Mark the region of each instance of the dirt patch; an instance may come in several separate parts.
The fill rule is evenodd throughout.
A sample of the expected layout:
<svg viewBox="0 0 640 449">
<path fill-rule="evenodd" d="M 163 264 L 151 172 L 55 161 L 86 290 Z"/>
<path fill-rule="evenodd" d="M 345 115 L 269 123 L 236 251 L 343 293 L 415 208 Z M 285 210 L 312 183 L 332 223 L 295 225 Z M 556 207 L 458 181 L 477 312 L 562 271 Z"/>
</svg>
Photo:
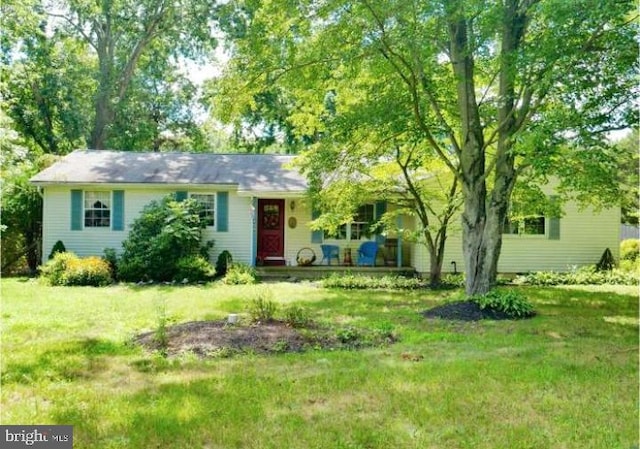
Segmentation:
<svg viewBox="0 0 640 449">
<path fill-rule="evenodd" d="M 148 332 L 137 336 L 135 342 L 152 351 L 162 350 L 169 356 L 190 352 L 202 357 L 215 356 L 227 356 L 239 353 L 256 353 L 260 354 L 292 352 L 301 352 L 311 349 L 356 349 L 393 343 L 397 339 L 390 333 L 372 333 L 368 331 L 350 328 L 330 329 L 318 328 L 296 329 L 278 321 L 247 325 L 228 325 L 226 321 L 199 321 L 180 324 L 166 328 L 166 343 L 164 347 L 159 343 L 156 332 Z"/>
<path fill-rule="evenodd" d="M 513 318 L 503 312 L 495 310 L 489 308 L 481 309 L 479 305 L 472 301 L 456 301 L 421 312 L 425 318 L 438 318 L 447 320 L 470 321 L 478 321 L 486 319 L 495 320 L 508 320 Z"/>
</svg>

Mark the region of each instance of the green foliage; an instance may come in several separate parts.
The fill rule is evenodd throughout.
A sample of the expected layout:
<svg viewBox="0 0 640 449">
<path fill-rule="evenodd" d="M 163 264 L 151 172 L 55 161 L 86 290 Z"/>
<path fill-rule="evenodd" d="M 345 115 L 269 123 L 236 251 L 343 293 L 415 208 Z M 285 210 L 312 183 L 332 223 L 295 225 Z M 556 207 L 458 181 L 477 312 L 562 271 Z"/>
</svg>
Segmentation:
<svg viewBox="0 0 640 449">
<path fill-rule="evenodd" d="M 74 253 L 68 252 L 54 254 L 53 258 L 44 265 L 40 267 L 41 274 L 48 280 L 51 285 L 64 285 L 63 277 L 71 260 L 77 260 L 78 258 Z"/>
<path fill-rule="evenodd" d="M 610 249 L 606 248 L 601 257 L 599 261 L 596 265 L 596 268 L 598 271 L 611 270 L 615 267 L 616 264 Z"/>
<path fill-rule="evenodd" d="M 232 263 L 233 259 L 230 252 L 227 250 L 223 250 L 218 256 L 215 267 L 216 273 L 219 276 L 225 276 L 227 272 L 228 268 Z"/>
<path fill-rule="evenodd" d="M 41 260 L 42 208 L 42 197 L 37 187 L 29 183 L 29 178 L 40 170 L 45 168 L 53 162 L 53 157 L 40 156 L 38 152 L 31 152 L 26 148 L 15 145 L 0 136 L 0 144 L 2 148 L 2 154 L 0 158 L 0 165 L 2 181 L 1 186 L 1 205 L 0 224 L 2 244 L 1 258 L 3 272 L 12 269 L 14 265 L 21 266 L 26 264 L 31 273 L 35 273 L 37 267 Z M 0 124 L 5 127 L 4 120 L 0 120 Z M 2 129 L 1 135 L 5 133 L 7 129 Z M 0 119 L 5 118 L 0 114 Z"/>
<path fill-rule="evenodd" d="M 214 277 L 216 273 L 214 268 L 206 259 L 201 256 L 195 256 L 191 255 L 179 259 L 176 264 L 176 273 L 174 276 L 174 280 L 179 282 L 186 279 L 190 282 L 205 282 L 210 280 Z"/>
<path fill-rule="evenodd" d="M 640 139 L 639 131 L 637 125 L 631 132 L 615 143 L 618 155 L 618 167 L 619 181 L 622 191 L 621 201 L 622 217 L 622 222 L 628 224 L 637 226 L 640 213 L 639 205 L 640 203 L 640 170 L 638 169 L 640 165 L 640 153 L 638 150 L 638 143 Z"/>
<path fill-rule="evenodd" d="M 118 257 L 115 249 L 111 248 L 105 248 L 103 252 L 103 258 L 109 265 L 112 277 L 114 280 L 118 280 L 118 274 L 117 270 L 118 264 Z"/>
<path fill-rule="evenodd" d="M 169 341 L 168 328 L 174 321 L 167 313 L 167 305 L 166 300 L 164 297 L 156 302 L 156 326 L 154 330 L 154 340 L 158 347 L 158 350 L 161 357 L 166 358 L 168 354 Z"/>
<path fill-rule="evenodd" d="M 278 308 L 278 307 L 274 300 L 274 296 L 272 291 L 266 287 L 264 288 L 259 288 L 254 291 L 247 307 L 251 322 L 256 323 L 268 323 L 273 321 Z"/>
<path fill-rule="evenodd" d="M 620 244 L 620 260 L 636 261 L 640 256 L 640 239 L 625 239 Z"/>
<path fill-rule="evenodd" d="M 572 271 L 563 273 L 550 271 L 536 272 L 515 278 L 514 283 L 522 285 L 552 286 L 555 285 L 600 285 L 604 284 L 615 285 L 637 285 L 640 279 L 637 274 L 619 269 L 615 269 L 608 271 L 598 271 L 595 266 L 591 265 L 573 269 Z"/>
<path fill-rule="evenodd" d="M 630 260 L 621 260 L 619 265 L 620 271 L 626 272 L 635 273 L 636 278 L 640 281 L 640 258 L 635 259 L 634 261 Z"/>
<path fill-rule="evenodd" d="M 313 143 L 298 161 L 308 176 L 312 194 L 323 190 L 336 178 L 343 183 L 317 202 L 334 214 L 323 220 L 330 228 L 347 219 L 354 209 L 351 199 L 384 198 L 398 202 L 397 209 L 413 216 L 424 232 L 419 235 L 396 225 L 388 228 L 423 242 L 432 254 L 441 254 L 447 228 L 464 192 L 465 219 L 461 221 L 466 244 L 469 294 L 486 289 L 496 281 L 494 267 L 499 256 L 500 234 L 514 186 L 522 190 L 557 177 L 560 197 L 607 208 L 620 200 L 619 153 L 604 137 L 608 131 L 637 125 L 636 33 L 631 0 L 578 1 L 557 0 L 510 2 L 388 0 L 384 2 L 327 1 L 320 7 L 304 2 L 233 2 L 220 7 L 220 28 L 232 44 L 231 57 L 224 75 L 211 85 L 215 113 L 225 123 L 292 131 L 295 138 Z M 437 201 L 430 201 L 430 191 L 436 191 Z M 371 195 L 357 195 L 364 190 Z"/>
<path fill-rule="evenodd" d="M 75 254 L 68 252 L 54 254 L 53 258 L 44 265 L 41 269 L 42 275 L 48 280 L 51 285 L 82 286 L 104 286 L 109 285 L 113 281 L 109 264 L 101 258 L 93 256 L 86 258 L 79 258 Z"/>
<path fill-rule="evenodd" d="M 23 136 L 47 152 L 62 154 L 84 145 L 97 149 L 111 148 L 133 150 L 170 150 L 178 148 L 204 149 L 205 140 L 197 124 L 199 89 L 186 73 L 183 66 L 206 55 L 217 43 L 211 36 L 211 20 L 214 9 L 207 4 L 192 0 L 165 3 L 159 0 L 89 3 L 70 1 L 49 3 L 36 0 L 27 7 L 6 7 L 3 12 L 2 51 L 2 97 L 8 99 L 10 115 L 16 120 L 16 127 Z"/>
<path fill-rule="evenodd" d="M 326 288 L 361 289 L 401 289 L 408 290 L 426 288 L 428 283 L 421 279 L 417 278 L 410 278 L 398 276 L 390 276 L 374 277 L 356 274 L 347 274 L 333 273 L 322 280 L 322 284 Z"/>
<path fill-rule="evenodd" d="M 301 328 L 308 327 L 312 322 L 309 312 L 304 308 L 300 306 L 296 305 L 292 305 L 283 310 L 283 321 L 289 326 L 295 328 Z"/>
<path fill-rule="evenodd" d="M 194 256 L 201 253 L 201 246 L 202 229 L 205 224 L 200 222 L 198 202 L 191 199 L 179 202 L 171 195 L 159 202 L 153 201 L 144 208 L 141 214 L 134 222 L 127 238 L 123 243 L 124 251 L 118 265 L 118 277 L 127 281 L 136 281 L 150 279 L 158 281 L 170 281 L 176 278 L 178 267 L 178 261 L 188 256 Z"/>
<path fill-rule="evenodd" d="M 354 327 L 343 327 L 345 328 L 340 328 L 336 330 L 336 336 L 339 342 L 343 344 L 351 344 L 355 342 L 361 338 L 361 334 L 360 330 Z"/>
<path fill-rule="evenodd" d="M 247 264 L 238 262 L 235 262 L 230 265 L 226 274 L 222 280 L 222 282 L 228 285 L 240 285 L 253 284 L 257 283 L 256 272 L 254 268 Z"/>
<path fill-rule="evenodd" d="M 52 248 L 52 249 L 48 257 L 48 261 L 49 260 L 53 258 L 55 254 L 60 253 L 66 252 L 66 248 L 64 244 L 61 240 L 57 240 L 59 241 L 56 241 Z"/>
<path fill-rule="evenodd" d="M 489 309 L 495 311 L 501 312 L 513 318 L 525 318 L 533 316 L 535 313 L 532 305 L 523 295 L 513 289 L 507 290 L 495 289 L 484 295 L 470 297 L 470 299 L 478 304 L 481 309 Z"/>
</svg>

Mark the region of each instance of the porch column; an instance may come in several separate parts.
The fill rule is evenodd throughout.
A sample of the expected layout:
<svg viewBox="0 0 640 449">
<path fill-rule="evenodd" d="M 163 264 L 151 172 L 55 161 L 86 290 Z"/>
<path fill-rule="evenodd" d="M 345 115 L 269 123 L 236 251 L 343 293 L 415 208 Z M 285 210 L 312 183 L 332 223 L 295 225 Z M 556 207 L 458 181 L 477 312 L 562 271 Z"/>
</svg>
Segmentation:
<svg viewBox="0 0 640 449">
<path fill-rule="evenodd" d="M 252 196 L 251 201 L 250 211 L 251 227 L 251 258 L 250 265 L 254 267 L 256 266 L 257 250 L 257 198 Z"/>
<path fill-rule="evenodd" d="M 397 230 L 397 252 L 396 250 L 397 258 L 397 267 L 400 268 L 402 267 L 402 235 L 403 217 L 399 215 L 398 215 L 396 219 L 398 232 Z"/>
</svg>

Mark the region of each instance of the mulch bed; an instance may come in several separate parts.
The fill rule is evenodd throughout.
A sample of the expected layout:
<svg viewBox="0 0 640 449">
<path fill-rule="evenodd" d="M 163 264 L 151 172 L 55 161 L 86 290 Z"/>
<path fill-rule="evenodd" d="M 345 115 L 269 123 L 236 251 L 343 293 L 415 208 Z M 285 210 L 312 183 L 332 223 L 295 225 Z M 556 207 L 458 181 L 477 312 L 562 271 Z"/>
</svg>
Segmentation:
<svg viewBox="0 0 640 449">
<path fill-rule="evenodd" d="M 487 308 L 481 309 L 479 305 L 472 301 L 458 301 L 442 305 L 422 312 L 422 315 L 426 318 L 436 318 L 448 320 L 469 321 L 478 321 L 486 319 L 495 320 L 505 320 L 514 319 L 503 312 Z"/>
<path fill-rule="evenodd" d="M 299 331 L 279 322 L 249 325 L 228 325 L 226 321 L 200 321 L 183 323 L 166 328 L 167 347 L 165 349 L 168 355 L 176 355 L 183 352 L 191 352 L 200 356 L 214 355 L 223 350 L 235 352 L 244 352 L 251 351 L 257 353 L 288 352 L 301 352 L 309 342 Z M 134 341 L 150 350 L 158 350 L 162 349 L 156 338 L 156 333 L 152 331 L 139 335 Z"/>
<path fill-rule="evenodd" d="M 396 340 L 392 335 L 367 338 L 366 330 L 357 331 L 357 336 L 350 340 L 339 339 L 337 329 L 326 329 L 313 326 L 305 329 L 297 329 L 277 320 L 266 323 L 228 325 L 226 321 L 221 321 L 200 321 L 183 323 L 166 328 L 166 346 L 162 347 L 158 341 L 156 332 L 147 332 L 136 337 L 134 342 L 152 351 L 161 351 L 170 357 L 185 353 L 191 353 L 201 357 L 227 356 L 240 353 L 269 354 L 291 352 L 301 352 L 311 349 L 358 349 L 370 346 L 392 344 Z"/>
<path fill-rule="evenodd" d="M 347 348 L 352 349 L 368 346 L 357 341 L 346 344 L 338 340 L 335 333 L 320 329 L 302 330 L 291 327 L 282 322 L 276 321 L 246 325 L 230 325 L 224 320 L 218 321 L 203 321 L 187 322 L 166 328 L 166 347 L 162 348 L 156 337 L 156 332 L 146 332 L 136 337 L 134 341 L 149 350 L 154 351 L 161 350 L 171 357 L 187 352 L 203 357 L 248 352 L 262 354 L 289 352 L 302 352 L 308 349 L 338 349 Z M 446 304 L 421 312 L 425 318 L 458 321 L 503 320 L 514 319 L 502 312 L 490 309 L 480 309 L 479 305 L 471 301 L 459 301 Z M 386 338 L 381 344 L 393 343 L 396 339 Z"/>
</svg>

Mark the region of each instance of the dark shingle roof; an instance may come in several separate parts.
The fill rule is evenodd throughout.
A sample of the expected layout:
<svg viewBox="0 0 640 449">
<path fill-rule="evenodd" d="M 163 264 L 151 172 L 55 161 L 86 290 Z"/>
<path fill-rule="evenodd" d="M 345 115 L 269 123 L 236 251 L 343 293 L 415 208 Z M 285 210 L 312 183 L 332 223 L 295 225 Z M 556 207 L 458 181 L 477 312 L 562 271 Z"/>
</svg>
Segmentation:
<svg viewBox="0 0 640 449">
<path fill-rule="evenodd" d="M 154 153 L 124 152 L 100 150 L 79 150 L 71 153 L 53 165 L 34 176 L 31 180 L 34 184 L 104 184 L 108 183 L 123 184 L 196 184 L 237 185 L 239 191 L 271 192 L 301 192 L 307 189 L 307 181 L 297 170 L 285 167 L 295 156 L 281 155 L 229 154 L 199 153 Z"/>
</svg>

